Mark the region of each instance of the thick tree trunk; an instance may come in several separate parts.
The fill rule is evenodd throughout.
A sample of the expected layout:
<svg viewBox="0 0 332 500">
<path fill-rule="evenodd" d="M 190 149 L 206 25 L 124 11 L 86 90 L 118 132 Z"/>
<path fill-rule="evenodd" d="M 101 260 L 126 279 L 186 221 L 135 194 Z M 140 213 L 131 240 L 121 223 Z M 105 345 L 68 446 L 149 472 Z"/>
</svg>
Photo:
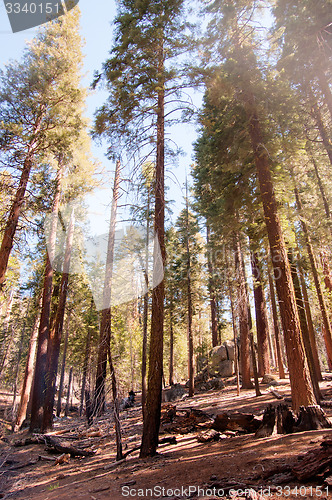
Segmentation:
<svg viewBox="0 0 332 500">
<path fill-rule="evenodd" d="M 305 237 L 306 245 L 310 263 L 315 286 L 317 294 L 321 312 L 325 331 L 324 337 L 326 346 L 327 354 L 331 364 L 332 362 L 332 332 L 331 325 L 329 320 L 327 307 L 325 301 L 318 273 L 316 261 L 310 239 L 309 232 L 307 225 L 303 218 L 301 218 L 301 224 L 303 232 Z M 297 187 L 295 187 L 294 191 L 297 205 L 300 216 L 302 216 L 303 209 L 299 194 Z"/>
<path fill-rule="evenodd" d="M 218 330 L 217 311 L 217 307 L 215 291 L 214 274 L 213 258 L 211 254 L 211 248 L 209 248 L 210 236 L 210 227 L 208 222 L 206 226 L 207 232 L 207 253 L 208 275 L 208 286 L 210 302 L 211 318 L 212 342 L 212 347 L 218 346 Z"/>
<path fill-rule="evenodd" d="M 253 150 L 261 198 L 263 203 L 264 214 L 273 266 L 285 339 L 292 396 L 292 402 L 294 410 L 298 410 L 300 406 L 306 406 L 314 404 L 315 399 L 311 385 L 309 372 L 301 339 L 301 332 L 290 268 L 278 213 L 277 203 L 275 198 L 269 160 L 268 152 L 264 145 L 264 140 L 256 107 L 256 100 L 248 84 L 243 97 L 249 124 L 249 133 Z"/>
<path fill-rule="evenodd" d="M 146 405 L 146 413 L 143 425 L 143 433 L 141 445 L 140 456 L 142 458 L 155 455 L 157 450 L 160 421 L 163 368 L 163 334 L 164 312 L 164 279 L 153 289 L 152 298 L 151 335 L 150 343 L 148 387 Z M 155 247 L 154 271 L 155 282 L 159 282 L 158 278 L 163 271 L 166 258 L 164 235 L 164 211 L 165 207 L 164 194 L 164 109 L 165 105 L 164 86 L 164 82 L 160 81 L 160 90 L 158 97 L 157 124 L 157 149 L 156 166 L 155 189 L 155 214 L 154 227 L 158 240 L 161 253 L 161 259 L 157 258 L 158 253 Z M 159 50 L 159 72 L 161 76 L 164 70 L 164 66 L 163 62 L 164 56 L 163 46 Z"/>
<path fill-rule="evenodd" d="M 265 300 L 261 277 L 261 271 L 259 267 L 258 258 L 256 252 L 251 252 L 251 264 L 254 283 L 253 282 L 256 322 L 257 336 L 258 358 L 258 370 L 259 376 L 263 376 L 266 374 L 270 373 L 269 343 L 269 327 Z"/>
<path fill-rule="evenodd" d="M 103 309 L 101 314 L 100 331 L 100 335 L 98 353 L 96 381 L 94 397 L 94 415 L 99 415 L 104 412 L 105 404 L 105 386 L 107 367 L 108 346 L 110 345 L 111 319 L 111 292 L 113 272 L 113 266 L 115 239 L 115 232 L 120 181 L 121 165 L 119 159 L 116 163 L 116 167 L 114 179 L 113 193 L 111 213 L 108 240 L 107 256 L 105 274 L 103 293 Z"/>
<path fill-rule="evenodd" d="M 237 305 L 239 321 L 240 339 L 240 357 L 242 381 L 242 386 L 245 390 L 253 387 L 250 375 L 250 332 L 248 312 L 248 300 L 244 269 L 242 261 L 242 255 L 240 241 L 240 237 L 237 231 L 235 235 L 235 267 L 237 279 L 237 293 L 238 303 Z"/>
<path fill-rule="evenodd" d="M 40 318 L 39 313 L 37 313 L 33 326 L 30 338 L 28 349 L 24 378 L 20 397 L 20 401 L 17 412 L 15 421 L 13 427 L 13 431 L 16 432 L 20 429 L 26 417 L 27 412 L 27 408 L 32 386 L 33 378 L 34 367 L 34 363 L 37 346 L 38 330 Z M 42 294 L 38 302 L 39 308 L 41 307 L 42 299 Z"/>
<path fill-rule="evenodd" d="M 307 359 L 310 372 L 311 380 L 317 404 L 319 404 L 322 397 L 319 386 L 318 381 L 318 375 L 316 371 L 316 367 L 314 362 L 310 340 L 309 331 L 307 323 L 307 319 L 305 313 L 305 309 L 300 286 L 300 282 L 298 276 L 296 267 L 291 250 L 289 250 L 288 254 L 291 267 L 291 271 L 294 287 L 296 299 L 299 315 L 301 327 L 302 337 Z"/>
<path fill-rule="evenodd" d="M 46 388 L 42 427 L 42 431 L 46 431 L 53 428 L 53 413 L 54 401 L 56 390 L 56 382 L 58 367 L 61 340 L 68 289 L 70 263 L 74 231 L 75 219 L 73 210 L 70 220 L 67 234 L 62 276 L 60 288 L 60 293 L 58 306 L 54 324 L 50 333 L 47 352 L 47 359 L 48 367 L 46 377 Z"/>
<path fill-rule="evenodd" d="M 67 317 L 66 327 L 66 331 L 63 350 L 63 355 L 62 359 L 61 372 L 59 386 L 58 394 L 57 409 L 56 413 L 57 417 L 60 417 L 62 405 L 62 398 L 64 381 L 65 373 L 66 360 L 68 341 L 69 334 L 70 312 L 68 312 Z"/>
<path fill-rule="evenodd" d="M 32 393 L 30 398 L 31 404 L 31 414 L 30 431 L 32 432 L 41 430 L 43 418 L 43 410 L 45 398 L 46 388 L 47 353 L 49 336 L 51 304 L 53 284 L 53 271 L 51 262 L 54 257 L 58 211 L 60 202 L 61 190 L 62 166 L 60 165 L 57 176 L 57 182 L 52 211 L 52 221 L 49 236 L 49 244 L 48 248 L 50 253 L 46 253 L 46 259 L 44 275 L 41 312 L 38 335 L 37 353 L 36 357 L 35 370 L 33 377 L 34 382 L 32 388 Z"/>
</svg>

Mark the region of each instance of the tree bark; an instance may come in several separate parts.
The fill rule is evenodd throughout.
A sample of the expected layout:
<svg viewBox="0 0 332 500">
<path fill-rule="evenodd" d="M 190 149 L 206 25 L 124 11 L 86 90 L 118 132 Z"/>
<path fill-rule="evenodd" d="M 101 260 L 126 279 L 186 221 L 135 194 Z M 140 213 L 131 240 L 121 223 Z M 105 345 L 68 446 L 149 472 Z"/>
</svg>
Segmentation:
<svg viewBox="0 0 332 500">
<path fill-rule="evenodd" d="M 146 414 L 143 423 L 143 431 L 140 454 L 141 458 L 155 455 L 157 450 L 160 421 L 163 368 L 163 333 L 164 311 L 164 279 L 153 289 L 152 297 L 151 337 L 150 342 L 148 387 L 146 405 Z M 164 130 L 165 110 L 164 79 L 163 81 L 164 63 L 164 55 L 163 44 L 159 49 L 159 66 L 158 71 L 161 76 L 160 80 L 157 108 L 157 144 L 155 190 L 155 214 L 154 227 L 158 240 L 161 253 L 161 260 L 158 259 L 158 250 L 155 245 L 154 256 L 154 266 L 153 273 L 155 278 L 153 282 L 158 282 L 158 278 L 163 271 L 166 258 L 164 230 L 164 211 L 165 207 L 164 194 L 164 148 L 165 134 Z"/>
<path fill-rule="evenodd" d="M 146 287 L 147 291 L 144 295 L 143 302 L 143 325 L 142 348 L 142 364 L 141 368 L 142 390 L 141 403 L 142 401 L 142 411 L 143 415 L 145 414 L 146 406 L 147 383 L 147 379 L 146 375 L 147 371 L 147 356 L 148 334 L 148 323 L 149 301 L 149 295 L 148 291 L 149 283 L 148 277 L 149 255 L 149 242 L 150 220 L 150 185 L 148 188 L 147 211 L 146 230 L 147 228 L 146 245 L 146 254 L 144 274 Z"/>
<path fill-rule="evenodd" d="M 230 302 L 231 308 L 232 323 L 233 331 L 234 348 L 235 370 L 237 386 L 237 396 L 241 395 L 240 394 L 240 384 L 239 361 L 238 337 L 236 321 L 233 293 L 233 288 L 232 283 L 230 277 L 229 266 L 228 262 L 227 249 L 225 253 L 227 276 L 227 284 Z"/>
<path fill-rule="evenodd" d="M 263 376 L 266 374 L 270 373 L 269 344 L 269 327 L 265 300 L 261 277 L 261 271 L 259 267 L 258 258 L 256 252 L 251 252 L 251 264 L 253 277 L 254 281 L 253 285 L 254 295 L 257 335 L 258 357 L 258 370 L 259 376 Z"/>
<path fill-rule="evenodd" d="M 62 276 L 60 288 L 60 293 L 58 306 L 54 324 L 50 333 L 47 352 L 47 359 L 48 367 L 46 377 L 46 387 L 42 427 L 42 431 L 46 431 L 53 428 L 53 413 L 54 401 L 56 390 L 56 382 L 58 367 L 61 340 L 68 289 L 69 273 L 75 221 L 74 212 L 72 210 L 67 234 Z"/>
<path fill-rule="evenodd" d="M 187 180 L 186 183 L 186 243 L 187 265 L 187 313 L 188 323 L 187 327 L 188 337 L 188 364 L 189 386 L 189 397 L 192 397 L 194 394 L 194 351 L 193 342 L 192 319 L 193 314 L 192 309 L 192 293 L 191 270 L 191 255 L 190 251 L 189 230 L 189 204 L 188 195 Z"/>
<path fill-rule="evenodd" d="M 94 415 L 99 415 L 104 412 L 105 404 L 105 386 L 107 367 L 108 346 L 110 345 L 111 325 L 111 292 L 113 273 L 113 266 L 115 239 L 115 232 L 120 181 L 121 164 L 118 159 L 116 166 L 114 180 L 112 204 L 109 230 L 108 241 L 107 255 L 103 293 L 103 308 L 101 313 L 100 334 L 98 352 L 97 369 L 95 390 L 94 399 Z"/>
</svg>

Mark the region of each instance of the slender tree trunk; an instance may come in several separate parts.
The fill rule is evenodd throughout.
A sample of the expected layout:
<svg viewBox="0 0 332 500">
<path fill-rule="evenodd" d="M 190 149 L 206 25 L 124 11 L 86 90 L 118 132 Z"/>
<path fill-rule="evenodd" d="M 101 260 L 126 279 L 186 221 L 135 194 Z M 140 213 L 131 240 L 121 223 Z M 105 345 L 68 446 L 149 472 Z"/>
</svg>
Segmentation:
<svg viewBox="0 0 332 500">
<path fill-rule="evenodd" d="M 309 234 L 309 231 L 306 223 L 302 217 L 303 209 L 299 194 L 297 187 L 295 187 L 294 191 L 298 210 L 301 217 L 301 226 L 305 237 L 306 245 L 310 263 L 315 286 L 322 316 L 325 332 L 325 341 L 327 353 L 331 364 L 332 362 L 332 331 L 328 315 L 328 312 L 318 274 L 317 266 Z"/>
<path fill-rule="evenodd" d="M 263 205 L 265 221 L 270 247 L 274 272 L 285 339 L 292 396 L 293 409 L 297 412 L 300 407 L 314 404 L 315 400 L 310 380 L 309 372 L 301 338 L 301 332 L 290 268 L 278 213 L 277 203 L 274 192 L 268 152 L 264 145 L 264 140 L 256 107 L 256 100 L 250 88 L 250 82 L 246 82 L 244 94 L 244 102 L 249 124 L 249 133 L 253 150 L 260 192 Z"/>
<path fill-rule="evenodd" d="M 13 339 L 13 328 L 11 328 L 11 332 L 8 340 L 8 334 L 10 322 L 12 308 L 14 300 L 14 290 L 11 290 L 8 302 L 7 304 L 3 327 L 3 336 L 1 353 L 0 372 L 0 380 L 2 378 L 6 363 L 11 346 Z"/>
<path fill-rule="evenodd" d="M 318 381 L 323 381 L 319 360 L 317 346 L 312 317 L 311 312 L 306 283 L 305 282 L 303 271 L 299 263 L 299 256 L 298 259 L 298 267 L 301 287 L 306 316 L 310 340 L 312 354 L 318 379 Z"/>
<path fill-rule="evenodd" d="M 332 96 L 329 84 L 322 66 L 320 67 L 317 72 L 320 90 L 324 96 L 325 103 L 329 111 L 331 121 L 332 119 Z"/>
<path fill-rule="evenodd" d="M 116 377 L 111 354 L 110 344 L 107 345 L 107 350 L 112 383 L 113 408 L 113 412 L 115 424 L 116 444 L 117 449 L 116 460 L 118 461 L 123 459 L 122 445 L 121 434 L 121 429 L 119 413 L 119 403 L 117 395 L 117 384 Z M 109 324 L 111 324 L 111 318 Z"/>
<path fill-rule="evenodd" d="M 147 381 L 147 356 L 148 334 L 148 323 L 149 301 L 149 295 L 148 291 L 149 283 L 148 277 L 149 255 L 149 242 L 150 220 L 150 187 L 148 191 L 147 210 L 147 214 L 146 227 L 147 231 L 146 242 L 146 255 L 144 273 L 146 288 L 146 292 L 143 299 L 143 326 L 142 349 L 142 364 L 141 368 L 142 390 L 142 394 L 141 398 L 143 418 L 145 413 L 146 407 Z"/>
<path fill-rule="evenodd" d="M 260 396 L 261 394 L 259 386 L 258 374 L 258 370 L 256 357 L 254 341 L 253 334 L 253 327 L 252 322 L 251 311 L 249 301 L 248 302 L 248 313 L 250 334 L 250 344 L 251 354 L 252 364 L 253 368 L 254 382 L 256 397 Z"/>
<path fill-rule="evenodd" d="M 99 415 L 104 411 L 105 405 L 105 385 L 107 369 L 107 364 L 108 348 L 110 345 L 111 323 L 111 292 L 113 272 L 113 266 L 115 239 L 115 232 L 120 181 L 121 165 L 119 159 L 116 163 L 116 167 L 114 179 L 113 193 L 111 213 L 108 240 L 107 256 L 105 274 L 103 293 L 103 308 L 101 313 L 100 332 L 97 367 L 96 381 L 94 399 L 94 415 Z"/>
<path fill-rule="evenodd" d="M 227 285 L 229 296 L 231 308 L 232 324 L 233 329 L 234 349 L 234 354 L 235 370 L 237 386 L 237 396 L 241 395 L 240 394 L 240 384 L 239 361 L 238 337 L 236 321 L 236 316 L 235 312 L 233 287 L 232 282 L 230 277 L 228 253 L 226 248 L 225 255 L 225 261 L 227 272 L 226 270 L 227 278 Z"/>
<path fill-rule="evenodd" d="M 68 290 L 69 272 L 74 231 L 75 219 L 73 210 L 70 220 L 66 240 L 66 247 L 65 251 L 59 299 L 54 325 L 50 334 L 48 345 L 47 356 L 48 367 L 46 377 L 46 389 L 44 407 L 42 428 L 43 432 L 53 428 L 53 413 L 54 401 L 56 390 L 56 383 L 62 332 Z"/>
<path fill-rule="evenodd" d="M 299 314 L 303 342 L 307 358 L 311 379 L 316 401 L 319 404 L 322 397 L 321 394 L 318 382 L 318 374 L 317 374 L 313 358 L 307 321 L 299 280 L 295 263 L 291 251 L 289 251 L 288 254 L 291 267 L 291 270 L 295 293 Z"/>
<path fill-rule="evenodd" d="M 323 121 L 322 116 L 315 97 L 312 91 L 308 85 L 308 90 L 311 108 L 311 112 L 312 116 L 315 121 L 325 149 L 329 158 L 331 164 L 332 166 L 332 144 L 327 130 Z"/>
<path fill-rule="evenodd" d="M 53 285 L 53 271 L 51 262 L 54 257 L 58 211 L 60 202 L 61 190 L 61 183 L 63 168 L 60 164 L 57 176 L 57 182 L 52 211 L 52 219 L 49 237 L 49 245 L 48 247 L 50 254 L 47 252 L 45 265 L 41 312 L 38 335 L 37 352 L 35 366 L 35 370 L 33 377 L 32 393 L 30 398 L 31 402 L 31 414 L 30 431 L 32 432 L 41 430 L 43 418 L 43 410 L 45 398 L 46 388 L 47 353 L 49 336 L 51 304 Z"/>
<path fill-rule="evenodd" d="M 67 393 L 65 411 L 65 416 L 68 416 L 69 412 L 70 398 L 72 387 L 73 369 L 73 367 L 70 368 L 69 376 Z"/>
<path fill-rule="evenodd" d="M 174 340 L 173 319 L 173 301 L 171 296 L 170 299 L 170 310 L 169 308 L 170 316 L 170 353 L 169 374 L 169 385 L 173 385 L 174 383 Z"/>
<path fill-rule="evenodd" d="M 63 354 L 61 370 L 61 371 L 58 394 L 57 409 L 56 413 L 57 417 L 60 417 L 62 404 L 62 399 L 64 380 L 65 373 L 66 359 L 68 342 L 69 332 L 70 316 L 70 312 L 68 312 L 67 317 L 66 331 L 63 350 Z"/>
<path fill-rule="evenodd" d="M 276 345 L 277 360 L 278 364 L 279 376 L 280 380 L 285 378 L 285 373 L 281 348 L 281 341 L 280 334 L 278 317 L 276 299 L 275 295 L 273 279 L 268 269 L 268 275 L 270 295 L 272 311 L 274 328 L 275 337 Z"/>
<path fill-rule="evenodd" d="M 192 319 L 193 314 L 192 309 L 192 291 L 191 268 L 191 255 L 190 251 L 189 230 L 189 206 L 188 193 L 187 180 L 186 183 L 186 243 L 187 265 L 187 308 L 188 324 L 187 328 L 188 336 L 188 364 L 189 386 L 189 397 L 192 397 L 194 394 L 194 351 L 193 342 Z"/>
<path fill-rule="evenodd" d="M 326 216 L 326 217 L 329 221 L 331 218 L 331 214 L 329 205 L 325 191 L 324 187 L 318 168 L 318 166 L 314 158 L 311 155 L 311 160 L 314 166 L 314 168 L 317 180 L 318 185 L 321 195 L 323 203 Z M 330 226 L 330 230 L 331 232 L 331 228 Z"/>
<path fill-rule="evenodd" d="M 152 298 L 151 334 L 150 343 L 148 387 L 146 405 L 146 414 L 143 423 L 143 433 L 141 445 L 140 456 L 142 458 L 155 455 L 157 450 L 160 421 L 163 368 L 163 334 L 164 312 L 164 279 L 153 289 Z M 154 282 L 159 282 L 158 278 L 163 271 L 166 258 L 164 235 L 164 209 L 165 205 L 164 196 L 164 123 L 165 105 L 164 84 L 163 77 L 161 75 L 160 89 L 158 97 L 157 124 L 157 149 L 156 166 L 155 189 L 155 214 L 154 227 L 158 240 L 162 259 L 158 259 L 158 250 L 155 246 L 154 259 Z M 163 75 L 164 69 L 164 54 L 163 45 L 159 49 L 159 74 Z"/>
<path fill-rule="evenodd" d="M 34 365 L 35 356 L 37 347 L 38 329 L 39 325 L 40 317 L 39 313 L 37 313 L 33 326 L 30 338 L 26 363 L 25 370 L 24 378 L 20 397 L 20 401 L 17 412 L 15 421 L 13 427 L 13 432 L 17 432 L 21 427 L 26 417 L 29 398 L 30 396 L 33 379 Z M 41 307 L 42 299 L 42 294 L 38 302 L 39 308 Z"/>
<path fill-rule="evenodd" d="M 248 301 L 244 270 L 242 262 L 242 256 L 239 233 L 235 233 L 235 266 L 238 285 L 237 286 L 238 309 L 240 336 L 240 350 L 241 354 L 240 357 L 242 381 L 242 388 L 248 389 L 253 387 L 250 375 L 250 333 L 248 311 Z"/>
<path fill-rule="evenodd" d="M 206 226 L 207 234 L 207 254 L 208 276 L 208 286 L 210 302 L 211 316 L 212 343 L 212 347 L 218 346 L 218 330 L 217 313 L 217 309 L 215 291 L 214 277 L 213 260 L 211 253 L 211 248 L 209 248 L 210 236 L 210 227 L 208 222 Z"/>
<path fill-rule="evenodd" d="M 81 417 L 83 413 L 85 393 L 87 377 L 89 369 L 90 355 L 91 342 L 92 332 L 92 326 L 90 325 L 89 324 L 88 328 L 86 340 L 85 353 L 83 367 L 82 382 L 81 389 L 80 406 L 79 413 Z M 93 300 L 91 300 L 90 313 L 92 312 L 93 304 Z"/>
<path fill-rule="evenodd" d="M 269 327 L 264 292 L 261 279 L 261 271 L 259 267 L 258 258 L 256 252 L 251 252 L 251 264 L 254 281 L 253 285 L 255 306 L 258 353 L 258 370 L 259 376 L 263 376 L 266 374 L 270 373 L 269 344 Z"/>
<path fill-rule="evenodd" d="M 18 353 L 16 367 L 15 372 L 13 396 L 12 411 L 12 416 L 13 420 L 14 420 L 16 412 L 17 400 L 17 391 L 18 383 L 19 371 L 22 354 L 24 341 L 26 326 L 26 317 L 25 319 L 22 331 L 20 340 Z M 29 310 L 29 306 L 28 305 L 27 315 Z"/>
</svg>

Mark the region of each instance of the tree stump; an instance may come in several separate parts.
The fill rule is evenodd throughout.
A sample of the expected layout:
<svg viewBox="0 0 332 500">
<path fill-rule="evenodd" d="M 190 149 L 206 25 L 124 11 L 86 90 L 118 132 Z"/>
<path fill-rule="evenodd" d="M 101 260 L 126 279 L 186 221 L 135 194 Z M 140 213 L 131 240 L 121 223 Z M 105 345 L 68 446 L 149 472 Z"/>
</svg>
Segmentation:
<svg viewBox="0 0 332 500">
<path fill-rule="evenodd" d="M 327 428 L 331 428 L 331 423 L 326 416 L 325 413 L 321 407 L 317 405 L 313 405 L 305 407 L 301 406 L 296 424 L 296 431 L 298 432 L 310 430 L 315 430 Z"/>
</svg>

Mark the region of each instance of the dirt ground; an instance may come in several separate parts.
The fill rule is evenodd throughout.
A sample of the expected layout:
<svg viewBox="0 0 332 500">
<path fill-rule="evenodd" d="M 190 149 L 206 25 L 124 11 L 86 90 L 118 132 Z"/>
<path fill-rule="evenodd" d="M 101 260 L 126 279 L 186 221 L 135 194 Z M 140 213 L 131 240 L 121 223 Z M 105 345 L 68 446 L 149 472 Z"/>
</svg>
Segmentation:
<svg viewBox="0 0 332 500">
<path fill-rule="evenodd" d="M 97 451 L 93 457 L 71 458 L 68 464 L 57 465 L 44 458 L 56 456 L 46 453 L 44 443 L 18 447 L 13 446 L 14 441 L 28 437 L 26 429 L 14 435 L 10 433 L 6 418 L 10 395 L 0 391 L 0 497 L 24 500 L 122 500 L 126 498 L 140 498 L 172 500 L 190 498 L 197 500 L 218 498 L 274 500 L 282 498 L 296 499 L 313 498 L 332 498 L 332 494 L 322 482 L 300 484 L 295 482 L 278 484 L 278 476 L 272 476 L 268 481 L 261 478 L 267 471 L 282 467 L 286 470 L 297 463 L 297 457 L 320 444 L 325 437 L 332 439 L 332 430 L 314 431 L 285 435 L 274 435 L 268 438 L 258 439 L 252 434 L 241 434 L 215 442 L 201 443 L 197 441 L 197 432 L 176 435 L 177 443 L 160 445 L 156 457 L 143 460 L 138 458 L 138 451 L 131 453 L 122 463 L 115 463 L 115 436 L 111 412 L 107 413 L 90 428 L 97 436 L 86 438 L 90 449 Z M 241 395 L 237 398 L 235 387 L 229 384 L 224 390 L 199 393 L 193 397 L 176 402 L 177 409 L 196 408 L 213 415 L 226 411 L 233 412 L 238 411 L 249 412 L 261 417 L 267 405 L 279 403 L 268 390 L 267 386 L 262 386 L 262 396 L 255 397 L 255 391 L 241 391 Z M 121 412 L 124 452 L 140 445 L 142 426 L 141 406 L 137 403 L 134 408 Z M 86 420 L 74 414 L 70 417 L 58 419 L 55 424 L 54 433 L 62 432 L 66 439 L 75 433 L 87 433 Z M 328 375 L 321 386 L 326 399 L 332 399 L 332 378 Z M 288 380 L 283 380 L 277 389 L 285 398 L 291 396 Z M 332 416 L 332 408 L 325 408 L 326 415 Z M 160 438 L 169 435 L 162 432 Z"/>
</svg>

